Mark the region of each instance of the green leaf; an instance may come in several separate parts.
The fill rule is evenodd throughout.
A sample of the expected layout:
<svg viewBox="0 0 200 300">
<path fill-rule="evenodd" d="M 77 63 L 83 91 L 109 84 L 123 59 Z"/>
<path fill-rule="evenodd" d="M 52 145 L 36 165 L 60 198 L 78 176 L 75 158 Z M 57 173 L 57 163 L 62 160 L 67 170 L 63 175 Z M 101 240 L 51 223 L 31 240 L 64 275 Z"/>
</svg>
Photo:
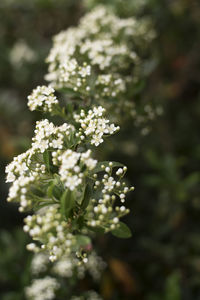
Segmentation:
<svg viewBox="0 0 200 300">
<path fill-rule="evenodd" d="M 98 162 L 96 166 L 92 171 L 92 173 L 97 173 L 105 170 L 100 166 L 104 165 L 105 167 L 109 167 L 109 165 L 110 161 L 101 161 L 103 162 Z M 112 162 L 113 166 L 112 164 L 112 168 L 115 167 L 122 167 L 123 169 L 124 165 L 118 162 Z"/>
<path fill-rule="evenodd" d="M 47 190 L 47 194 L 48 198 L 52 198 L 53 194 L 54 185 L 55 185 L 54 181 L 52 181 L 52 183 L 48 186 Z"/>
<path fill-rule="evenodd" d="M 59 187 L 55 185 L 54 184 L 53 195 L 56 199 L 60 199 L 61 196 L 63 192 L 63 188 Z"/>
<path fill-rule="evenodd" d="M 61 213 L 64 217 L 68 218 L 71 211 L 75 204 L 75 200 L 74 193 L 68 189 L 67 190 L 66 189 L 62 195 L 61 200 Z"/>
<path fill-rule="evenodd" d="M 119 238 L 130 238 L 132 235 L 130 228 L 124 223 L 123 222 L 119 222 L 119 227 L 111 231 L 111 233 L 115 236 Z"/>
<path fill-rule="evenodd" d="M 73 114 L 74 105 L 71 103 L 67 103 L 66 106 L 67 112 L 71 114 Z"/>
<path fill-rule="evenodd" d="M 104 234 L 105 233 L 105 229 L 101 227 L 97 226 L 94 227 L 90 226 L 87 225 L 87 228 L 92 231 L 98 234 Z"/>
<path fill-rule="evenodd" d="M 46 167 L 49 173 L 50 171 L 50 155 L 48 151 L 46 150 L 43 154 L 43 159 Z"/>
<path fill-rule="evenodd" d="M 90 244 L 91 244 L 91 240 L 88 236 L 82 235 L 76 235 L 76 244 L 78 247 L 78 248 L 86 246 Z"/>
<path fill-rule="evenodd" d="M 83 210 L 86 209 L 89 203 L 92 193 L 92 189 L 91 184 L 87 184 L 84 192 L 84 196 L 81 204 L 81 207 Z"/>
<path fill-rule="evenodd" d="M 85 223 L 85 220 L 83 216 L 81 216 L 76 220 L 80 230 L 81 229 L 82 229 Z"/>
</svg>

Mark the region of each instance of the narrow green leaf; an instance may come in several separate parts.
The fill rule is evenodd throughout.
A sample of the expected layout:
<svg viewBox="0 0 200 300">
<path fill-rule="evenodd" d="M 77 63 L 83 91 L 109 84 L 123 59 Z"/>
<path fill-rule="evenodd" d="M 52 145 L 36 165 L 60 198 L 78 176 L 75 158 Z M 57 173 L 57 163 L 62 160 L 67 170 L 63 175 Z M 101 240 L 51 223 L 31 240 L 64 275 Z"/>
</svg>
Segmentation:
<svg viewBox="0 0 200 300">
<path fill-rule="evenodd" d="M 50 171 L 50 155 L 48 151 L 46 150 L 43 154 L 43 159 L 46 167 L 49 173 Z"/>
<path fill-rule="evenodd" d="M 109 167 L 109 165 L 110 161 L 101 161 L 103 162 L 98 162 L 96 166 L 92 171 L 92 173 L 97 173 L 105 170 L 100 166 L 104 165 L 105 167 Z M 112 164 L 112 167 L 122 167 L 123 169 L 124 165 L 118 162 L 112 162 L 113 166 Z"/>
<path fill-rule="evenodd" d="M 111 233 L 115 236 L 119 238 L 130 238 L 132 235 L 130 228 L 124 223 L 123 222 L 119 222 L 119 227 L 111 231 Z"/>
<path fill-rule="evenodd" d="M 52 183 L 48 186 L 47 190 L 47 194 L 48 198 L 52 198 L 53 194 L 54 184 L 55 184 L 53 180 Z"/>
<path fill-rule="evenodd" d="M 75 200 L 74 193 L 68 189 L 67 190 L 66 189 L 62 195 L 61 200 L 61 212 L 64 217 L 68 218 L 72 208 L 73 208 L 75 204 Z"/>
<path fill-rule="evenodd" d="M 86 209 L 89 203 L 92 193 L 92 189 L 91 184 L 87 184 L 84 192 L 84 196 L 81 204 L 81 207 L 83 210 Z"/>
<path fill-rule="evenodd" d="M 56 199 L 60 199 L 61 196 L 63 192 L 63 189 L 60 187 L 56 185 L 54 185 L 53 194 L 53 195 Z"/>
</svg>

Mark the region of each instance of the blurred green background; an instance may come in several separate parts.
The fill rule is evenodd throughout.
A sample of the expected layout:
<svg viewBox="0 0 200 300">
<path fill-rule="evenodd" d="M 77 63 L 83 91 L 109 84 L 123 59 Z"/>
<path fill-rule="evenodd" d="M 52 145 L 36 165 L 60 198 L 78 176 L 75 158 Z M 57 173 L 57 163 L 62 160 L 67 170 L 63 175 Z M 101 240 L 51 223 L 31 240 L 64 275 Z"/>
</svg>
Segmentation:
<svg viewBox="0 0 200 300">
<path fill-rule="evenodd" d="M 151 103 L 155 101 L 163 106 L 163 114 L 151 123 L 151 132 L 143 137 L 139 129 L 133 127 L 131 122 L 125 124 L 120 133 L 114 137 L 102 156 L 122 162 L 128 166 L 128 180 L 137 189 L 130 195 L 127 205 L 132 211 L 124 220 L 133 230 L 133 239 L 122 240 L 109 236 L 97 239 L 97 250 L 107 262 L 108 266 L 97 289 L 105 300 L 196 300 L 200 299 L 200 199 L 199 195 L 200 163 L 199 122 L 200 106 L 200 4 L 194 0 L 86 0 L 0 0 L 0 135 L 1 139 L 0 156 L 0 190 L 1 198 L 0 223 L 0 300 L 23 300 L 23 287 L 30 283 L 29 264 L 31 255 L 25 249 L 28 238 L 22 231 L 23 215 L 19 213 L 15 205 L 6 203 L 8 187 L 5 183 L 5 166 L 12 160 L 13 156 L 19 154 L 29 147 L 34 123 L 38 117 L 37 113 L 30 113 L 26 105 L 27 97 L 33 88 L 44 83 L 44 75 L 47 69 L 44 61 L 52 44 L 51 37 L 60 31 L 78 23 L 81 16 L 88 10 L 100 3 L 110 6 L 120 17 L 147 16 L 152 18 L 158 37 L 149 46 L 152 57 L 156 58 L 157 64 L 145 83 L 140 96 Z"/>
</svg>

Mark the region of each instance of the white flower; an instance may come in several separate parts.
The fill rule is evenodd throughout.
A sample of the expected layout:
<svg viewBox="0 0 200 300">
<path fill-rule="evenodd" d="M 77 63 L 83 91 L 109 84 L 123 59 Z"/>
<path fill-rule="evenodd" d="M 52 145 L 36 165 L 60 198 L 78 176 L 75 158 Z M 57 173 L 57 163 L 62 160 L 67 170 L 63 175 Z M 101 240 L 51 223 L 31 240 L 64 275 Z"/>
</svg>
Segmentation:
<svg viewBox="0 0 200 300">
<path fill-rule="evenodd" d="M 51 144 L 52 147 L 58 149 L 62 149 L 63 143 L 63 142 L 62 138 L 58 138 L 60 139 L 54 139 Z"/>
<path fill-rule="evenodd" d="M 91 144 L 95 144 L 93 145 L 98 146 L 103 142 L 102 135 L 98 134 L 95 135 L 94 134 L 91 140 Z"/>
<path fill-rule="evenodd" d="M 84 160 L 84 161 L 86 165 L 88 168 L 89 169 L 91 170 L 94 169 L 95 165 L 96 167 L 97 162 L 98 161 L 91 158 L 87 159 Z"/>
<path fill-rule="evenodd" d="M 109 191 L 111 191 L 114 187 L 116 182 L 113 177 L 109 177 L 107 181 L 104 182 L 104 188 Z"/>
</svg>

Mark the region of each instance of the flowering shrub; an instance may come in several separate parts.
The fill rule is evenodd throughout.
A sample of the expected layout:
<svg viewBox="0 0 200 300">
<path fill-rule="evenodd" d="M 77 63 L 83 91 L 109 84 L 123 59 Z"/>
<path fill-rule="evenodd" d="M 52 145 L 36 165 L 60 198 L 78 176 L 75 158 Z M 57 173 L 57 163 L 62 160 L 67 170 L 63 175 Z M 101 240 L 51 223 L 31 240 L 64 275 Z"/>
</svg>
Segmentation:
<svg viewBox="0 0 200 300">
<path fill-rule="evenodd" d="M 100 3 L 105 5 L 121 18 L 133 17 L 138 21 L 147 16 L 154 21 L 157 34 L 155 41 L 151 42 L 144 49 L 148 54 L 141 57 L 142 50 L 137 52 L 140 59 L 140 67 L 144 67 L 147 76 L 141 77 L 141 81 L 131 90 L 126 86 L 124 92 L 120 92 L 113 99 L 114 104 L 110 110 L 111 101 L 108 97 L 101 106 L 106 108 L 105 118 L 110 119 L 112 123 L 121 125 L 120 133 L 106 140 L 96 148 L 92 149 L 92 159 L 122 161 L 129 167 L 126 177 L 138 187 L 133 201 L 127 203 L 131 211 L 136 210 L 134 217 L 130 216 L 126 219 L 130 227 L 134 229 L 134 239 L 122 242 L 117 238 L 100 237 L 95 242 L 95 249 L 99 250 L 108 263 L 108 269 L 99 283 L 92 283 L 90 275 L 76 283 L 72 291 L 69 285 L 76 275 L 58 280 L 61 286 L 55 290 L 57 300 L 68 299 L 84 290 L 101 290 L 101 294 L 106 298 L 119 299 L 181 299 L 183 294 L 193 299 L 200 298 L 199 283 L 199 237 L 196 230 L 199 224 L 198 212 L 200 208 L 198 198 L 199 169 L 196 161 L 199 157 L 198 135 L 199 109 L 198 95 L 199 53 L 199 20 L 200 6 L 194 1 L 193 5 L 188 1 L 114 0 L 86 0 L 88 6 L 93 7 Z M 83 12 L 83 0 L 20 0 L 1 0 L 0 4 L 1 26 L 1 59 L 0 121 L 1 143 L 0 156 L 2 168 L 13 156 L 22 152 L 29 148 L 32 121 L 40 116 L 40 112 L 33 113 L 24 108 L 25 96 L 33 88 L 43 83 L 44 66 L 43 62 L 49 48 L 49 37 L 62 29 L 75 24 Z M 23 217 L 16 213 L 16 204 L 3 205 L 7 188 L 2 181 L 0 185 L 2 202 L 1 209 L 0 255 L 1 300 L 23 300 L 22 290 L 31 284 L 31 279 L 40 279 L 48 276 L 58 279 L 47 267 L 46 273 L 36 274 L 30 279 L 29 261 L 33 254 L 25 250 L 25 244 L 30 243 L 30 237 L 18 228 L 16 236 L 13 230 L 15 226 L 19 227 Z M 67 103 L 65 112 L 60 111 L 60 115 L 66 112 L 69 119 L 49 118 L 48 114 L 42 117 L 59 126 L 64 122 L 71 123 L 69 102 L 73 103 L 77 107 L 83 104 L 77 114 L 91 103 L 88 97 L 79 100 L 74 92 L 63 88 L 61 93 L 54 93 L 60 104 Z M 152 133 L 142 139 L 135 126 L 144 124 L 146 116 L 140 115 L 138 103 L 150 120 L 154 118 L 153 101 L 163 101 L 165 117 L 154 120 Z M 127 100 L 131 105 L 135 104 L 135 116 L 137 123 L 130 119 L 125 123 L 120 120 L 134 114 L 132 105 L 126 113 L 120 108 L 127 105 Z M 68 259 L 64 256 L 52 264 L 60 263 L 66 271 Z M 111 86 L 110 75 L 104 73 L 103 80 L 109 81 L 109 92 Z M 73 255 L 69 262 L 78 262 L 78 258 Z M 151 74 L 154 61 L 159 63 Z M 120 77 L 130 74 L 128 68 Z M 85 268 L 89 263 L 89 252 L 88 261 L 80 266 Z M 147 133 L 149 129 L 145 127 L 142 133 Z M 126 262 L 130 267 L 126 272 Z M 95 99 L 95 106 L 100 106 Z M 136 95 L 131 97 L 134 89 Z M 59 290 L 64 289 L 61 296 Z M 35 255 L 45 255 L 40 252 Z M 41 266 L 46 264 L 41 260 Z M 133 44 L 134 39 L 128 41 Z M 125 101 L 119 100 L 123 96 Z M 45 254 L 47 262 L 49 256 Z"/>
<path fill-rule="evenodd" d="M 127 226 L 119 220 L 130 211 L 124 205 L 126 194 L 134 188 L 128 188 L 123 178 L 128 168 L 119 163 L 113 162 L 98 162 L 95 158 L 95 148 L 101 144 L 107 136 L 111 135 L 118 131 L 119 127 L 109 121 L 106 117 L 106 109 L 94 103 L 108 95 L 114 97 L 118 93 L 115 85 L 125 91 L 127 78 L 120 79 L 120 73 L 132 63 L 137 62 L 137 55 L 133 50 L 128 48 L 128 40 L 135 30 L 136 44 L 143 38 L 143 25 L 138 27 L 133 19 L 121 20 L 117 19 L 114 15 L 107 13 L 103 7 L 99 7 L 84 17 L 77 29 L 71 29 L 64 33 L 59 34 L 55 39 L 55 43 L 47 60 L 50 64 L 47 79 L 52 82 L 50 86 L 38 86 L 28 98 L 28 105 L 31 111 L 36 110 L 60 117 L 61 125 L 56 125 L 47 119 L 37 121 L 31 147 L 24 153 L 18 156 L 6 167 L 7 181 L 12 183 L 7 200 L 20 203 L 19 209 L 21 212 L 33 210 L 33 215 L 26 216 L 24 230 L 29 233 L 35 242 L 28 244 L 27 248 L 35 252 L 46 251 L 51 261 L 76 253 L 77 257 L 87 262 L 86 248 L 91 244 L 91 233 L 97 230 L 105 233 L 110 231 L 115 235 L 121 237 L 130 237 L 131 233 Z M 91 97 L 90 105 L 71 105 L 71 109 L 68 113 L 68 107 L 61 106 L 54 89 L 59 89 L 61 87 L 66 87 L 73 90 L 77 99 L 82 98 L 86 100 Z M 106 14 L 103 22 L 101 25 L 102 14 Z M 89 60 L 89 64 L 84 62 L 84 57 Z M 74 58 L 76 52 L 79 61 Z M 109 92 L 109 86 L 115 92 Z M 109 68 L 111 74 L 107 73 Z"/>
<path fill-rule="evenodd" d="M 138 20 L 134 18 L 120 19 L 103 6 L 99 6 L 82 18 L 78 26 L 62 32 L 55 36 L 53 46 L 46 60 L 49 65 L 48 73 L 45 77 L 49 84 L 36 87 L 28 97 L 27 105 L 31 111 L 38 111 L 46 115 L 36 123 L 31 146 L 25 153 L 19 155 L 6 167 L 7 181 L 11 183 L 7 201 L 18 202 L 20 212 L 29 212 L 25 219 L 24 231 L 29 233 L 33 241 L 27 245 L 27 249 L 35 252 L 35 261 L 42 266 L 41 272 L 46 272 L 43 278 L 33 278 L 32 282 L 26 289 L 26 298 L 34 300 L 39 293 L 42 300 L 55 298 L 62 286 L 62 280 L 55 277 L 74 277 L 81 278 L 87 272 L 97 280 L 103 268 L 97 269 L 102 262 L 94 256 L 91 264 L 92 241 L 97 231 L 103 234 L 110 232 L 117 237 L 126 238 L 131 237 L 131 231 L 120 219 L 130 212 L 125 203 L 126 194 L 134 188 L 129 187 L 124 179 L 127 167 L 118 162 L 110 161 L 98 161 L 96 148 L 103 144 L 107 137 L 118 132 L 123 123 L 124 116 L 135 120 L 134 125 L 141 124 L 147 119 L 153 120 L 159 110 L 152 107 L 150 103 L 144 106 L 145 117 L 139 112 L 135 99 L 135 90 L 141 82 L 144 75 L 145 54 L 149 43 L 154 39 L 155 35 L 152 24 L 149 19 L 142 19 Z M 101 299 L 91 290 L 85 294 L 71 299 Z M 40 271 L 35 267 L 33 274 L 38 275 Z M 47 266 L 47 260 L 51 260 L 52 268 Z M 47 288 L 50 293 L 44 293 Z"/>
</svg>

